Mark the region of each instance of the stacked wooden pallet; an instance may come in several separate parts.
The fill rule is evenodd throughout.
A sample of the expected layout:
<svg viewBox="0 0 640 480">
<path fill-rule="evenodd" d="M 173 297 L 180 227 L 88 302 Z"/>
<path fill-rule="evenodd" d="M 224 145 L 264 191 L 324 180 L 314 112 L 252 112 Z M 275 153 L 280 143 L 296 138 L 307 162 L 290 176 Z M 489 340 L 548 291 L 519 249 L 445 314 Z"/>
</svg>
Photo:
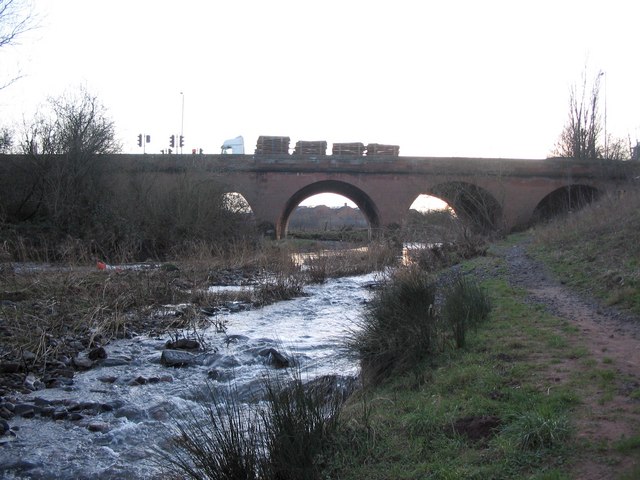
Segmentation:
<svg viewBox="0 0 640 480">
<path fill-rule="evenodd" d="M 364 154 L 365 148 L 363 143 L 356 142 L 354 143 L 334 143 L 332 149 L 332 155 L 362 156 Z"/>
<path fill-rule="evenodd" d="M 258 139 L 255 152 L 257 154 L 289 154 L 289 149 L 290 137 L 270 136 L 260 136 Z"/>
<path fill-rule="evenodd" d="M 395 145 L 373 144 L 368 144 L 366 150 L 367 150 L 366 155 L 380 155 L 395 156 L 399 156 L 399 146 Z"/>
<path fill-rule="evenodd" d="M 297 141 L 293 154 L 296 155 L 326 155 L 327 145 L 327 141 Z"/>
</svg>

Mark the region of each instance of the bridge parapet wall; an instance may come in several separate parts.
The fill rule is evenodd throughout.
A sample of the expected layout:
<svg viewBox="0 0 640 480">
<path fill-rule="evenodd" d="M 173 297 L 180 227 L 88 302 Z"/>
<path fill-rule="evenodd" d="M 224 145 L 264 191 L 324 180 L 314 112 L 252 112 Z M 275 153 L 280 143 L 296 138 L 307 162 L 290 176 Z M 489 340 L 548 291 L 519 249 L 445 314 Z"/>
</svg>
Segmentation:
<svg viewBox="0 0 640 480">
<path fill-rule="evenodd" d="M 129 177 L 149 178 L 168 186 L 183 174 L 192 173 L 204 181 L 215 182 L 227 191 L 241 193 L 248 201 L 259 220 L 281 226 L 285 230 L 292 199 L 300 202 L 306 194 L 329 192 L 342 194 L 352 199 L 381 226 L 401 222 L 417 195 L 442 191 L 442 185 L 453 184 L 471 185 L 486 192 L 501 206 L 501 224 L 506 230 L 527 223 L 537 204 L 552 191 L 570 185 L 582 184 L 604 191 L 627 188 L 628 180 L 640 176 L 640 162 L 586 161 L 558 158 L 539 160 L 489 158 L 461 158 L 327 155 L 146 155 L 115 155 L 98 158 L 102 173 L 111 180 L 111 185 L 123 185 Z M 16 175 L 30 175 L 29 170 L 24 168 L 27 157 L 0 155 L 0 189 L 11 189 Z"/>
<path fill-rule="evenodd" d="M 413 174 L 456 175 L 524 176 L 627 179 L 634 170 L 637 177 L 640 173 L 640 162 L 590 161 L 578 161 L 566 158 L 527 159 L 449 157 L 409 157 L 371 156 L 365 157 L 322 155 L 315 156 L 267 155 L 124 155 L 112 155 L 105 160 L 115 168 L 121 170 L 141 170 L 178 171 L 188 169 L 225 172 L 295 171 L 324 172 L 339 172 Z"/>
</svg>

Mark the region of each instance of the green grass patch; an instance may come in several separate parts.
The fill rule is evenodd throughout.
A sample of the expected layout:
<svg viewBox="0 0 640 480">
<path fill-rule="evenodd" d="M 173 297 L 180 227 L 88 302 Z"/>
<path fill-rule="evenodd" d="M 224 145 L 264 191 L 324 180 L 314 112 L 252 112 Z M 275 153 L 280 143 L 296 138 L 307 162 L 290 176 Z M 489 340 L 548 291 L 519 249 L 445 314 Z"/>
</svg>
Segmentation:
<svg viewBox="0 0 640 480">
<path fill-rule="evenodd" d="M 640 452 L 640 434 L 631 437 L 622 439 L 614 443 L 614 447 L 617 451 L 621 453 L 636 452 Z"/>
<path fill-rule="evenodd" d="M 491 280 L 483 283 L 494 307 L 487 321 L 469 333 L 464 349 L 452 349 L 418 362 L 412 374 L 398 374 L 377 387 L 361 392 L 344 410 L 336 441 L 337 455 L 326 473 L 327 478 L 355 479 L 422 478 L 538 478 L 559 479 L 568 478 L 566 464 L 573 447 L 571 414 L 581 401 L 580 393 L 571 384 L 546 386 L 547 364 L 536 359 L 541 350 L 557 357 L 566 356 L 566 339 L 558 321 L 535 306 L 523 303 L 523 292 L 500 280 Z"/>
</svg>

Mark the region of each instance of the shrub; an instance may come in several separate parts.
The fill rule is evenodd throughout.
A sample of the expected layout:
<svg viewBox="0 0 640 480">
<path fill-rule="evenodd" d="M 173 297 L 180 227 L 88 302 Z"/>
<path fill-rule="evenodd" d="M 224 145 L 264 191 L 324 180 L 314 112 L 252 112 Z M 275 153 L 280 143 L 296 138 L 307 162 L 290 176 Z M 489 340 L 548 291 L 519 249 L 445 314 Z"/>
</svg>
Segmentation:
<svg viewBox="0 0 640 480">
<path fill-rule="evenodd" d="M 458 275 L 454 280 L 445 293 L 445 297 L 444 304 L 442 309 L 443 321 L 451 330 L 457 348 L 464 347 L 466 340 L 466 334 L 469 328 L 475 328 L 487 319 L 491 309 L 490 299 L 484 290 L 480 287 L 476 281 L 462 275 Z"/>
<path fill-rule="evenodd" d="M 394 373 L 400 373 L 434 352 L 437 344 L 437 319 L 433 305 L 435 300 L 435 287 L 426 271 L 413 267 L 399 270 L 386 280 L 366 308 L 358 330 L 352 333 L 347 340 L 347 349 L 360 357 L 363 377 L 375 384 Z"/>
</svg>

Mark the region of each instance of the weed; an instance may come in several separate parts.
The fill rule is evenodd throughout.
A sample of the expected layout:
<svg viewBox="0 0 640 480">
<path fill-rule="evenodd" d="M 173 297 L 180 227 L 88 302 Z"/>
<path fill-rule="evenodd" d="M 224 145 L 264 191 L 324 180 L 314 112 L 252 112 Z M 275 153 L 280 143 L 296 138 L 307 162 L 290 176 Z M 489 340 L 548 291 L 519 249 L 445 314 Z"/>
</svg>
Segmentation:
<svg viewBox="0 0 640 480">
<path fill-rule="evenodd" d="M 580 346 L 570 349 L 567 355 L 569 359 L 575 359 L 584 358 L 589 355 L 589 351 L 586 347 Z"/>
<path fill-rule="evenodd" d="M 568 347 L 568 344 L 566 338 L 562 336 L 553 334 L 555 335 L 550 335 L 548 341 L 548 345 L 550 348 L 557 349 L 563 349 Z"/>
</svg>

